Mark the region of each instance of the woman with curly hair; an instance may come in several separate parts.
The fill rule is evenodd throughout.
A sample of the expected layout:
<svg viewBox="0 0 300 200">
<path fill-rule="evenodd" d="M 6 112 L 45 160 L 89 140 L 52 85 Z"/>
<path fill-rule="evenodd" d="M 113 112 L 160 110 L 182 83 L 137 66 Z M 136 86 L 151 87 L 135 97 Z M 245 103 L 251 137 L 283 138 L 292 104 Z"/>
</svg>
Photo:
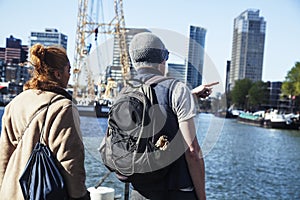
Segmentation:
<svg viewBox="0 0 300 200">
<path fill-rule="evenodd" d="M 70 199 L 90 199 L 85 185 L 84 148 L 82 140 L 78 110 L 72 101 L 71 95 L 65 90 L 67 86 L 70 76 L 70 64 L 66 52 L 63 48 L 52 46 L 47 47 L 40 44 L 35 44 L 30 50 L 30 61 L 33 66 L 33 76 L 24 86 L 24 91 L 17 96 L 6 106 L 2 119 L 2 127 L 0 141 L 0 196 L 2 200 L 23 199 L 21 188 L 19 182 L 20 177 L 35 145 L 39 141 L 41 128 L 43 123 L 47 105 L 51 100 L 51 103 L 48 109 L 44 129 L 43 140 L 50 148 L 57 160 L 57 164 L 64 179 Z"/>
</svg>

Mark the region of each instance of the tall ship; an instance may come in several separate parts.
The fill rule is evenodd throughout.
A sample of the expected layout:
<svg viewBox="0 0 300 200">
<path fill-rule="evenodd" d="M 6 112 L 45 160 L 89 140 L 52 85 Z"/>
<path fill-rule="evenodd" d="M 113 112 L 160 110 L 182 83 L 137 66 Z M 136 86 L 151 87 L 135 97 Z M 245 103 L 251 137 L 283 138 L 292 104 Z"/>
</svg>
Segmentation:
<svg viewBox="0 0 300 200">
<path fill-rule="evenodd" d="M 125 29 L 125 23 L 123 11 L 123 0 L 114 0 L 114 11 L 115 15 L 109 23 L 99 22 L 99 16 L 104 13 L 99 13 L 99 9 L 94 11 L 92 7 L 99 7 L 99 5 L 93 5 L 89 4 L 88 0 L 79 1 L 79 8 L 77 22 L 77 27 L 75 45 L 74 68 L 73 72 L 74 76 L 73 97 L 77 102 L 79 114 L 84 116 L 107 117 L 110 108 L 117 93 L 124 84 L 126 78 L 130 76 L 130 61 L 128 51 L 126 36 L 129 29 Z M 111 56 L 109 55 L 107 48 L 112 40 L 113 48 L 112 62 L 108 63 L 102 63 L 110 60 Z M 98 40 L 105 38 L 104 44 L 98 45 Z M 111 40 L 107 40 L 107 37 L 102 37 L 105 35 L 113 36 Z M 94 38 L 94 43 L 90 42 L 92 35 Z M 88 7 L 90 7 L 90 11 L 88 13 Z"/>
</svg>

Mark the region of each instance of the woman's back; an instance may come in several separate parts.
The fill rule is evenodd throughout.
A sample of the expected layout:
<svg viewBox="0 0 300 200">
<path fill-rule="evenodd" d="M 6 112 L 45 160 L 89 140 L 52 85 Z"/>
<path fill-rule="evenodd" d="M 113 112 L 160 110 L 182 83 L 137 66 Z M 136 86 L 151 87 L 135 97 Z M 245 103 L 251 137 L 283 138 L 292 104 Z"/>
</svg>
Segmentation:
<svg viewBox="0 0 300 200">
<path fill-rule="evenodd" d="M 3 124 L 7 124 L 3 128 L 0 143 L 0 196 L 9 199 L 23 199 L 18 180 L 28 160 L 34 146 L 40 137 L 40 132 L 44 118 L 47 104 L 54 95 L 54 97 L 48 111 L 46 120 L 44 137 L 45 143 L 49 146 L 53 153 L 59 161 L 58 165 L 67 185 L 69 195 L 73 197 L 82 197 L 86 193 L 84 163 L 84 148 L 82 142 L 81 133 L 79 127 L 79 117 L 77 109 L 73 106 L 71 101 L 63 95 L 52 92 L 41 92 L 37 90 L 26 90 L 14 99 L 5 109 L 3 117 Z M 26 126 L 28 127 L 22 136 Z"/>
</svg>

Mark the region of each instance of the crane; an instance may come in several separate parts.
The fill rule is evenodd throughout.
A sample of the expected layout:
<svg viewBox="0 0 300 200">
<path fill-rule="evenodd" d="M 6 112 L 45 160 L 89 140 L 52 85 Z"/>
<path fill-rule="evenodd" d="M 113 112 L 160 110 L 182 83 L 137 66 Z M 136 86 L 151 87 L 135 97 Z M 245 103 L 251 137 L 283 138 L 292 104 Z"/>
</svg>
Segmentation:
<svg viewBox="0 0 300 200">
<path fill-rule="evenodd" d="M 100 23 L 96 21 L 93 21 L 91 16 L 89 16 L 87 11 L 88 7 L 88 0 L 79 0 L 78 9 L 77 23 L 77 27 L 75 45 L 74 68 L 73 72 L 74 76 L 74 86 L 73 97 L 76 99 L 78 95 L 79 85 L 79 76 L 84 72 L 87 76 L 87 90 L 89 99 L 95 99 L 94 85 L 94 81 L 92 77 L 92 71 L 87 65 L 86 59 L 89 54 L 90 48 L 87 44 L 87 40 L 91 35 L 95 34 L 95 40 L 97 40 L 98 34 L 113 34 L 117 37 L 115 37 L 118 41 L 120 49 L 120 60 L 123 79 L 125 85 L 125 80 L 129 75 L 129 62 L 128 51 L 126 41 L 126 35 L 125 22 L 123 8 L 123 0 L 114 0 L 114 16 L 112 20 L 108 23 Z"/>
</svg>

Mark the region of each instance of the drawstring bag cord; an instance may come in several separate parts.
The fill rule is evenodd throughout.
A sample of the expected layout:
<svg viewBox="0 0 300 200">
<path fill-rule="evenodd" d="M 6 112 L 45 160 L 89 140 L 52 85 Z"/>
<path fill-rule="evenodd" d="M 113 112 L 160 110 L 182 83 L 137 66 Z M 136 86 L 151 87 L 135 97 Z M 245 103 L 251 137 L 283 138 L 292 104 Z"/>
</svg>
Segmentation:
<svg viewBox="0 0 300 200">
<path fill-rule="evenodd" d="M 48 104 L 46 109 L 46 113 L 43 121 L 41 132 L 40 139 L 40 143 L 41 143 L 45 144 L 45 140 L 43 139 L 44 129 L 46 121 L 47 114 L 51 103 L 52 103 L 52 101 L 55 96 L 51 98 Z"/>
</svg>

